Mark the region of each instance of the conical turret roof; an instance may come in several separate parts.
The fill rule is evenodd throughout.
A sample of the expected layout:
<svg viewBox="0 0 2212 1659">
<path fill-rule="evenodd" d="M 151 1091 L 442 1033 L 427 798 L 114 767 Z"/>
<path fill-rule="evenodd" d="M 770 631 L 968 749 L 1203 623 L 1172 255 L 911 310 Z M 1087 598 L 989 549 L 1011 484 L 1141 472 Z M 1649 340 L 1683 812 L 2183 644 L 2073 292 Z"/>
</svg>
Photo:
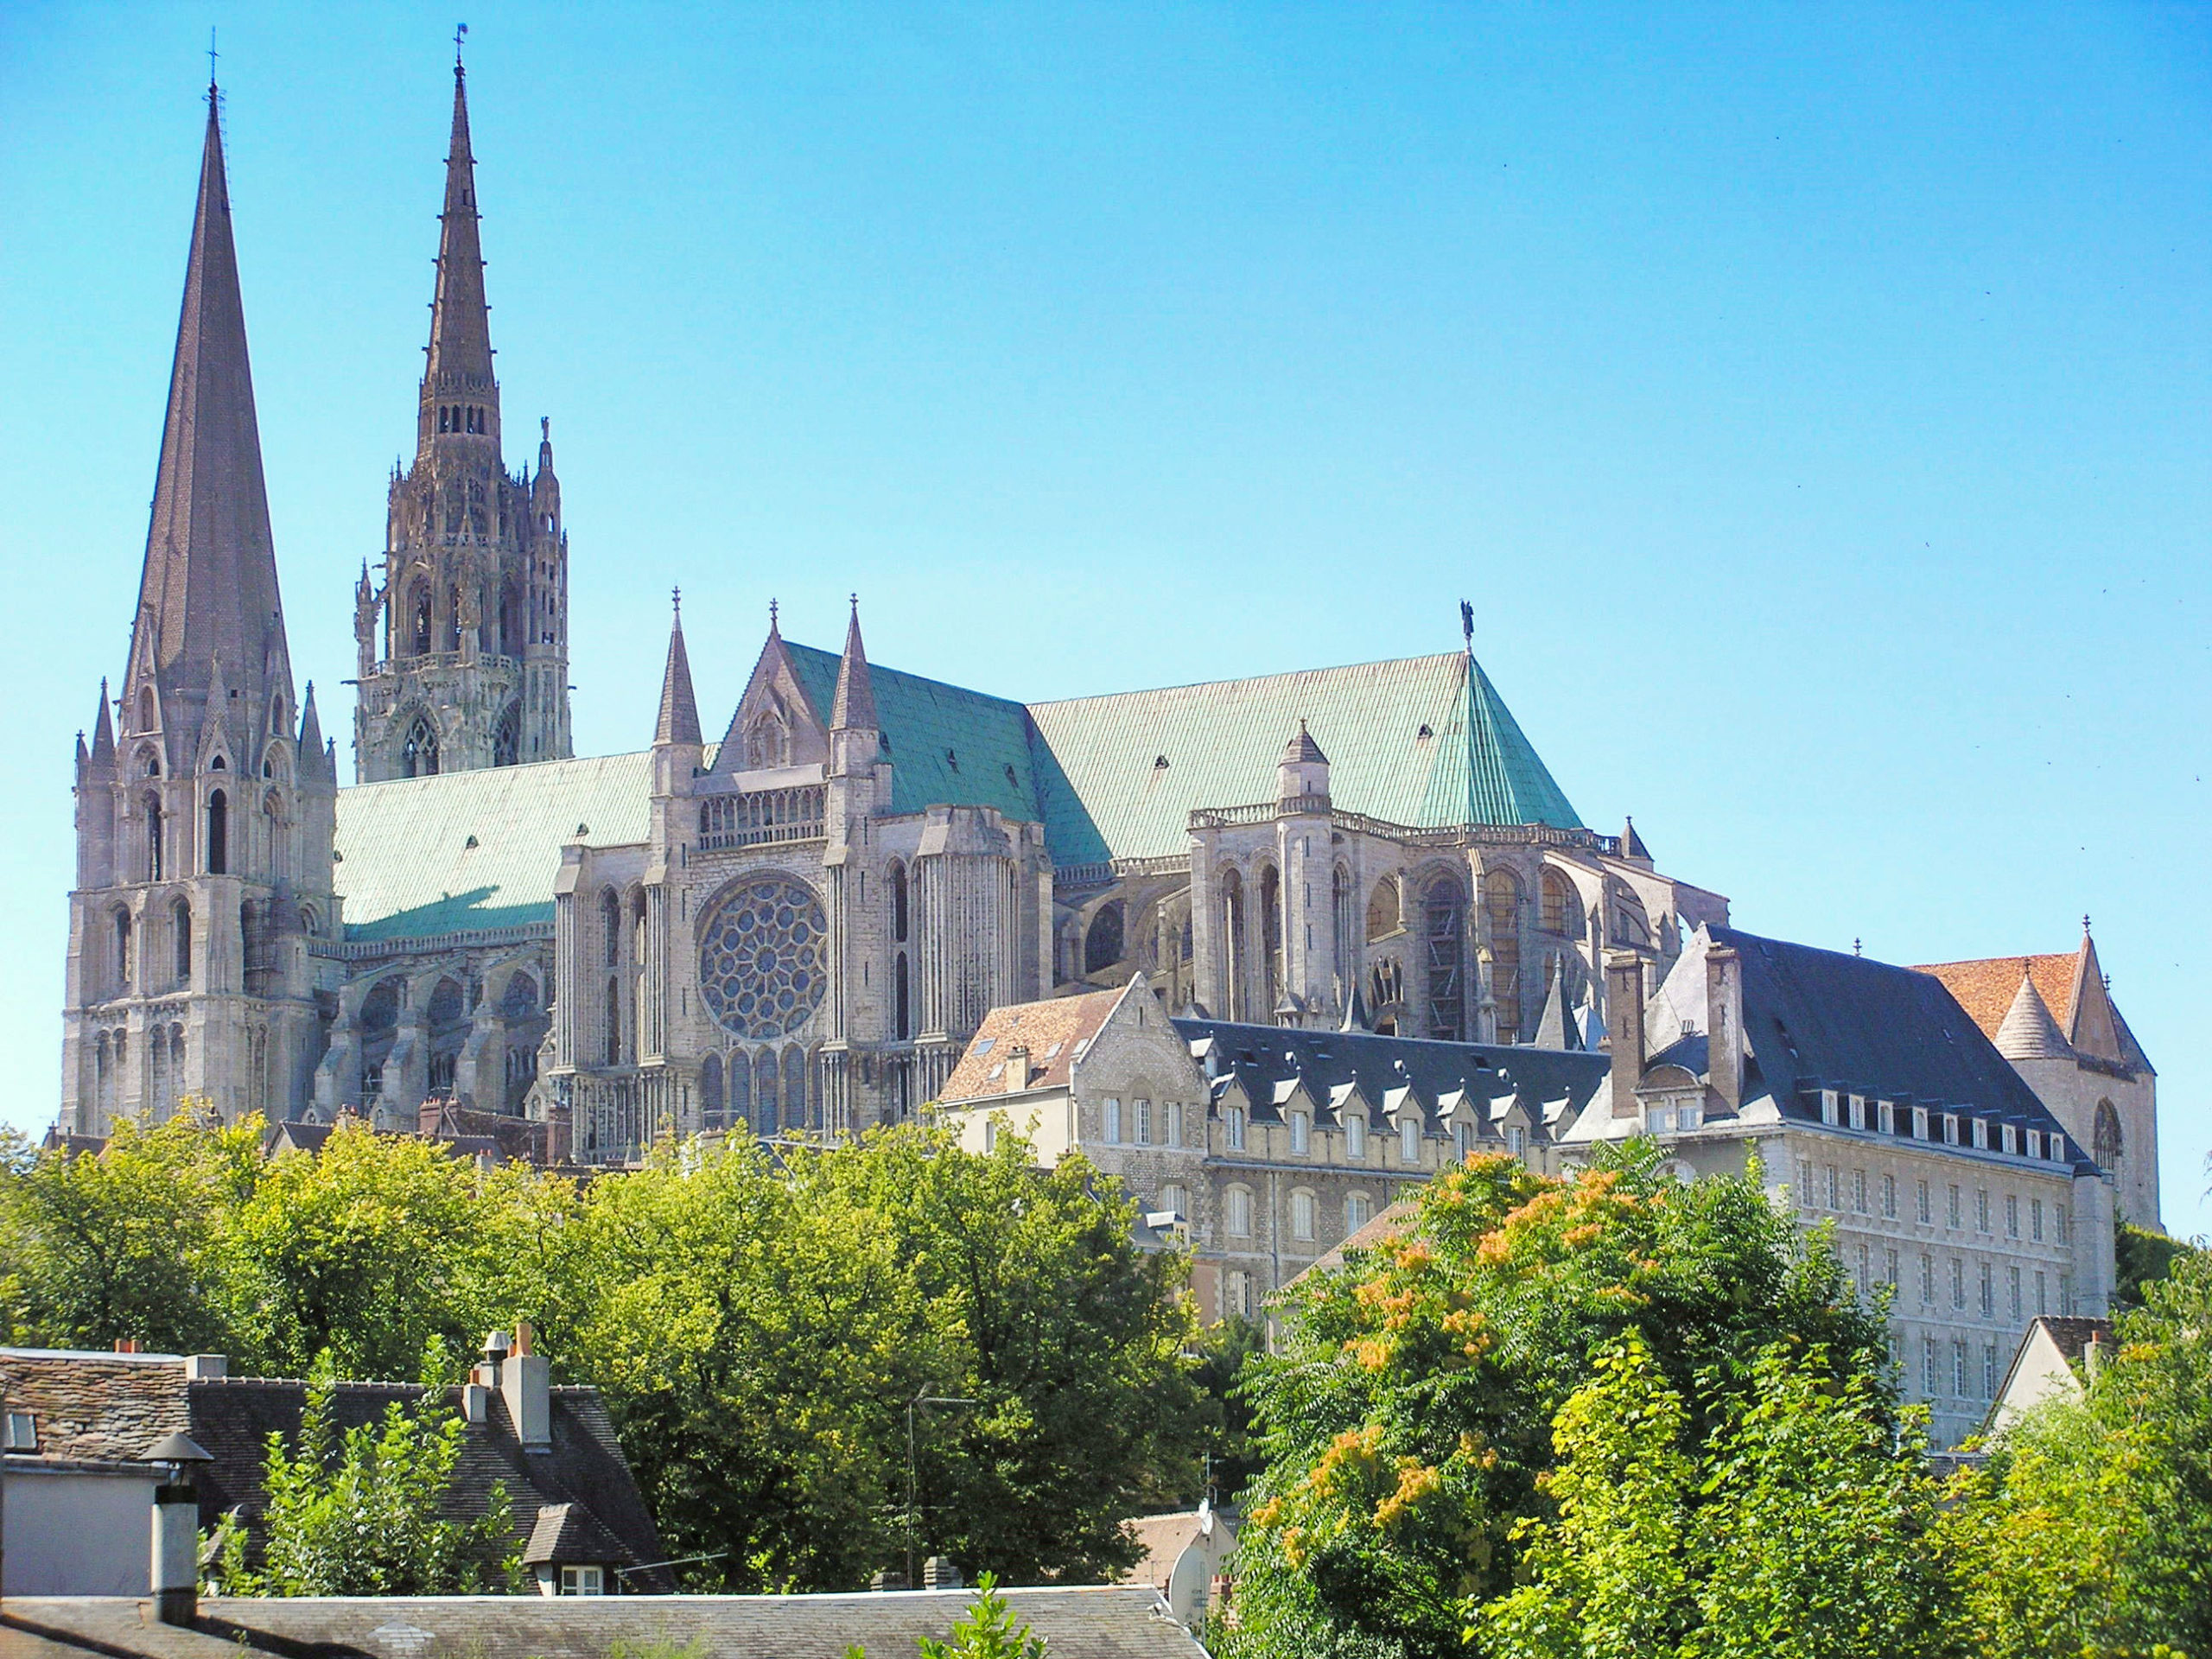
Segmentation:
<svg viewBox="0 0 2212 1659">
<path fill-rule="evenodd" d="M 2020 984 L 2006 1015 L 1993 1039 L 1996 1048 L 2009 1060 L 2069 1058 L 2072 1052 L 2024 963 Z"/>
<path fill-rule="evenodd" d="M 198 729 L 217 658 L 228 662 L 257 716 L 275 683 L 289 696 L 289 675 L 232 233 L 217 93 L 213 86 L 181 312 L 125 692 L 127 699 L 150 681 L 184 732 Z"/>
</svg>

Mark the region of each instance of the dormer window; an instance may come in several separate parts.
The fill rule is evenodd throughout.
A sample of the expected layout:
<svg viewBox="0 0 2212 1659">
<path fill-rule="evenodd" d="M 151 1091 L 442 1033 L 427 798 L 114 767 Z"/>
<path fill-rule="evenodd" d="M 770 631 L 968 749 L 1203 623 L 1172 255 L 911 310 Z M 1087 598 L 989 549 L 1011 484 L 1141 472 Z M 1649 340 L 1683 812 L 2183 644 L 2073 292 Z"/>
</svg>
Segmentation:
<svg viewBox="0 0 2212 1659">
<path fill-rule="evenodd" d="M 1363 1160 L 1366 1155 L 1366 1138 L 1367 1122 L 1363 1114 L 1354 1112 L 1346 1114 L 1344 1120 L 1347 1158 L 1353 1160 Z"/>
<path fill-rule="evenodd" d="M 1421 1125 L 1416 1116 L 1409 1114 L 1401 1119 L 1399 1123 L 1400 1153 L 1401 1162 L 1408 1166 L 1417 1166 L 1421 1160 Z"/>
<path fill-rule="evenodd" d="M 599 1565 L 575 1565 L 561 1567 L 561 1594 L 571 1596 L 600 1596 L 604 1594 L 604 1569 Z"/>
<path fill-rule="evenodd" d="M 1223 1116 L 1225 1144 L 1231 1150 L 1243 1150 L 1246 1143 L 1246 1116 L 1243 1109 L 1232 1107 L 1224 1109 Z"/>
<path fill-rule="evenodd" d="M 1310 1115 L 1303 1111 L 1294 1111 L 1289 1115 L 1290 1146 L 1293 1154 L 1304 1155 L 1310 1151 L 1311 1125 Z"/>
<path fill-rule="evenodd" d="M 1839 1095 L 1837 1091 L 1831 1090 L 1822 1090 L 1821 1098 L 1821 1121 L 1826 1126 L 1836 1127 L 1840 1122 Z"/>
</svg>

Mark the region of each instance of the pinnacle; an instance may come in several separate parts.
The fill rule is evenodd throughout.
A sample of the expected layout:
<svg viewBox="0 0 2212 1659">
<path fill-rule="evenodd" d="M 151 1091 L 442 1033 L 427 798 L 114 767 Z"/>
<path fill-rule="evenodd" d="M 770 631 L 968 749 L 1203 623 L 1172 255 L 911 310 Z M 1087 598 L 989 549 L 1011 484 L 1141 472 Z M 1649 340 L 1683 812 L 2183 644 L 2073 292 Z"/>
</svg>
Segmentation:
<svg viewBox="0 0 2212 1659">
<path fill-rule="evenodd" d="M 674 612 L 654 741 L 656 746 L 669 744 L 700 745 L 703 741 L 682 627 L 679 595 L 673 596 Z"/>
<path fill-rule="evenodd" d="M 878 718 L 872 688 L 872 677 L 865 652 L 855 594 L 843 655 L 841 660 L 833 702 L 830 729 L 877 729 Z"/>
</svg>

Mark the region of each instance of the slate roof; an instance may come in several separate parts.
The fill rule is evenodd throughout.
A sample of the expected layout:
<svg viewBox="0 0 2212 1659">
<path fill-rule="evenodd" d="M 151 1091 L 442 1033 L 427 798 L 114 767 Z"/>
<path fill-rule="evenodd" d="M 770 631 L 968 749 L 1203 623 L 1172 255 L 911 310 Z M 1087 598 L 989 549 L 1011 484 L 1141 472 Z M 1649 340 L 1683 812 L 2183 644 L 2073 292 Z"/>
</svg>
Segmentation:
<svg viewBox="0 0 2212 1659">
<path fill-rule="evenodd" d="M 1171 1022 L 1198 1054 L 1218 1093 L 1232 1079 L 1241 1084 L 1256 1121 L 1280 1120 L 1279 1102 L 1292 1084 L 1302 1082 L 1317 1107 L 1316 1122 L 1337 1121 L 1330 1096 L 1339 1086 L 1357 1082 L 1363 1097 L 1378 1112 L 1389 1107 L 1396 1091 L 1410 1088 L 1433 1129 L 1439 1132 L 1440 1104 L 1464 1093 L 1491 1135 L 1491 1103 L 1513 1095 L 1535 1123 L 1562 1127 L 1580 1112 L 1608 1074 L 1609 1059 L 1603 1054 L 1510 1046 L 1460 1044 L 1362 1033 L 1310 1030 L 1179 1017 Z"/>
<path fill-rule="evenodd" d="M 939 1093 L 940 1101 L 960 1103 L 1004 1091 L 1002 1068 L 1013 1046 L 1024 1044 L 1030 1050 L 1030 1089 L 1067 1086 L 1078 1048 L 1097 1035 L 1127 988 L 1116 988 L 995 1008 L 988 1013 Z"/>
<path fill-rule="evenodd" d="M 1578 817 L 1478 664 L 1462 652 L 1432 656 L 1028 705 L 871 664 L 867 678 L 893 779 L 892 811 L 914 813 L 933 804 L 990 806 L 1012 819 L 1044 823 L 1049 852 L 1058 867 L 1185 853 L 1191 811 L 1273 801 L 1280 759 L 1303 721 L 1330 758 L 1331 798 L 1336 808 L 1418 828 L 1478 823 L 1580 827 Z M 595 846 L 641 842 L 646 837 L 651 755 L 642 752 L 356 785 L 339 792 L 337 889 L 344 898 L 347 938 L 368 940 L 550 922 L 559 850 L 584 823 Z M 833 715 L 840 656 L 784 640 L 795 677 L 825 729 Z"/>
<path fill-rule="evenodd" d="M 196 1474 L 201 1524 L 211 1529 L 233 1507 L 243 1507 L 250 1527 L 263 1511 L 265 1449 L 270 1432 L 297 1435 L 307 1385 L 300 1380 L 232 1377 L 188 1380 L 179 1356 L 115 1356 L 53 1351 L 0 1350 L 0 1382 L 13 1410 L 30 1409 L 37 1418 L 40 1458 L 67 1461 L 134 1462 L 152 1442 L 171 1433 L 186 1432 L 215 1459 Z M 505 1487 L 519 1538 L 530 1537 L 543 1504 L 584 1505 L 621 1547 L 616 1563 L 639 1565 L 666 1559 L 655 1528 L 596 1389 L 562 1387 L 550 1389 L 550 1451 L 526 1452 L 516 1440 L 500 1395 L 491 1395 L 486 1423 L 470 1426 L 448 1496 L 448 1513 L 470 1518 L 485 1513 L 494 1484 Z M 410 1403 L 420 1396 L 416 1385 L 391 1382 L 340 1382 L 334 1412 L 340 1429 L 378 1421 L 391 1402 Z M 632 1580 L 632 1588 L 672 1590 L 674 1580 L 663 1569 Z M 459 1389 L 448 1400 L 459 1409 Z"/>
<path fill-rule="evenodd" d="M 1742 959 L 1744 1031 L 1753 1058 L 1746 1071 L 1745 1098 L 1764 1087 L 1787 1116 L 1819 1119 L 1818 1090 L 1837 1089 L 1895 1102 L 1972 1113 L 2050 1135 L 2063 1133 L 2055 1119 L 1938 977 L 1915 969 L 1716 926 L 1707 930 L 1713 942 L 1736 949 Z M 2093 1173 L 2095 1166 L 2069 1138 L 2067 1150 L 2075 1173 Z"/>
<path fill-rule="evenodd" d="M 856 1643 L 873 1659 L 912 1659 L 923 1636 L 941 1640 L 973 1603 L 971 1591 L 734 1597 L 202 1598 L 195 1630 L 156 1624 L 137 1599 L 119 1598 L 10 1598 L 0 1632 L 0 1659 L 239 1659 L 241 1649 L 303 1659 L 314 1655 L 379 1659 L 602 1659 L 620 1646 L 639 1653 L 696 1651 L 720 1659 L 842 1659 Z M 1052 1659 L 1205 1659 L 1149 1586 L 1013 1588 L 1005 1592 L 1016 1620 L 1046 1640 Z"/>
</svg>

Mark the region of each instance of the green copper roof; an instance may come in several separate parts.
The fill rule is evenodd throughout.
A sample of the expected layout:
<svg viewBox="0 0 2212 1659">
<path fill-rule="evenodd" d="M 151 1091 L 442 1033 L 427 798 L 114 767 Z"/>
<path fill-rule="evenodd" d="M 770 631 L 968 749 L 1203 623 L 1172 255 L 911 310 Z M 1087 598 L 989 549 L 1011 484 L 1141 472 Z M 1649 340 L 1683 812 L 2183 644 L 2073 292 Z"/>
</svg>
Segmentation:
<svg viewBox="0 0 2212 1659">
<path fill-rule="evenodd" d="M 1471 823 L 1579 827 L 1580 821 L 1484 674 L 1463 652 L 1033 705 L 1029 711 L 1053 760 L 1044 803 L 1049 843 L 1057 863 L 1160 855 L 1185 849 L 1190 811 L 1273 800 L 1281 752 L 1302 720 L 1329 760 L 1332 802 L 1337 808 L 1419 828 Z"/>
<path fill-rule="evenodd" d="M 869 671 L 880 726 L 893 766 L 893 811 L 913 813 L 932 804 L 984 805 L 996 808 L 1008 817 L 1032 822 L 1038 820 L 1028 711 L 1017 702 L 872 664 Z M 840 657 L 835 653 L 785 641 L 794 671 L 823 727 L 829 724 Z"/>
<path fill-rule="evenodd" d="M 874 664 L 870 676 L 892 772 L 893 811 L 918 811 L 931 804 L 988 805 L 1012 818 L 1042 823 L 1057 866 L 1178 854 L 1187 849 L 1190 812 L 1273 800 L 1281 753 L 1302 720 L 1331 762 L 1332 801 L 1339 809 L 1419 828 L 1477 823 L 1579 827 L 1580 820 L 1478 665 L 1463 652 L 1027 706 Z M 650 753 L 644 752 L 353 786 L 339 794 L 337 878 L 351 939 L 412 937 L 550 920 L 561 846 L 579 836 L 597 846 L 642 842 L 647 834 Z M 795 671 L 818 718 L 827 723 L 839 660 L 836 654 L 785 641 Z"/>
<path fill-rule="evenodd" d="M 563 845 L 579 836 L 598 846 L 643 842 L 649 832 L 650 753 L 640 753 L 469 771 L 353 786 L 338 793 L 335 877 L 349 939 L 371 940 L 508 927 L 553 919 L 552 889 Z"/>
</svg>

